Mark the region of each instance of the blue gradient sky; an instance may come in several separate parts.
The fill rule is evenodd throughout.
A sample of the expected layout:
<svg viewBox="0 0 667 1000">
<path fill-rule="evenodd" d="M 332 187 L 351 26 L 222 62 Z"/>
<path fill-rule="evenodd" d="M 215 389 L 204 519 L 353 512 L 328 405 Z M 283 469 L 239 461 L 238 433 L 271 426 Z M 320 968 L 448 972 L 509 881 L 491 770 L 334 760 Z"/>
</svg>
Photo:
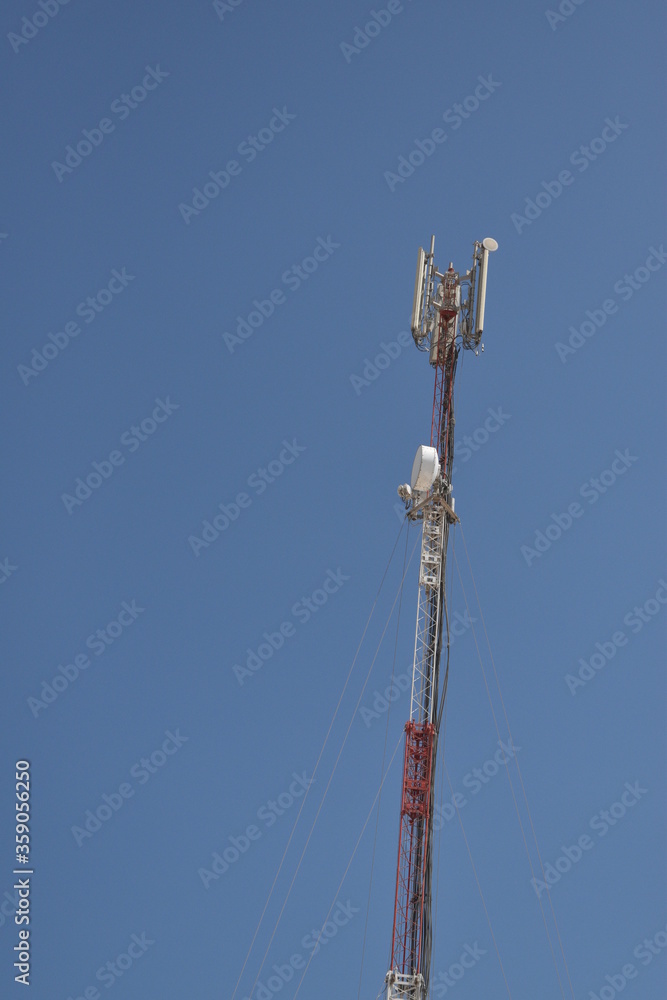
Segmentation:
<svg viewBox="0 0 667 1000">
<path fill-rule="evenodd" d="M 570 985 L 545 891 L 538 902 L 507 775 L 493 770 L 499 739 L 509 740 L 460 531 L 455 532 L 450 605 L 458 615 L 449 689 L 441 808 L 458 792 L 462 826 L 442 808 L 433 996 L 507 996 L 494 936 L 512 998 L 608 997 L 621 974 L 624 1000 L 663 1000 L 667 952 L 641 950 L 665 934 L 665 649 L 664 418 L 664 14 L 659 3 L 564 3 L 560 20 L 532 1 L 457 7 L 440 0 L 381 4 L 238 3 L 86 4 L 11 0 L 3 6 L 4 197 L 0 221 L 5 338 L 3 381 L 5 497 L 1 594 L 5 653 L 2 702 L 0 978 L 3 996 L 23 995 L 12 979 L 14 762 L 28 758 L 32 772 L 31 996 L 36 999 L 231 1000 L 400 527 L 396 491 L 430 432 L 432 372 L 407 338 L 417 248 L 436 234 L 436 261 L 467 269 L 474 240 L 493 235 L 501 246 L 490 262 L 484 356 L 465 356 L 458 375 L 455 495 L 543 863 L 553 864 L 584 835 L 593 843 L 551 889 Z M 402 535 L 235 998 L 287 997 L 307 1000 L 357 996 L 365 937 L 361 998 L 376 998 L 387 972 L 398 830 L 401 748 L 385 780 L 378 815 L 370 809 L 408 713 L 407 694 L 382 711 L 394 659 L 399 679 L 410 670 L 417 588 L 415 559 L 407 571 L 398 630 L 395 611 L 374 660 L 404 570 Z M 453 987 L 444 978 L 466 949 L 485 952 Z M 598 817 L 627 793 L 626 783 L 641 789 L 612 827 Z M 510 772 L 534 867 L 539 866 L 516 769 Z M 372 9 L 387 24 L 354 53 Z M 317 950 L 313 936 L 332 907 L 339 923 Z M 581 513 L 558 535 L 554 522 L 574 503 Z M 567 683 L 597 653 L 586 684 Z M 214 855 L 232 857 L 241 855 L 213 879 Z M 100 829 L 76 834 L 102 805 Z M 276 924 L 305 843 L 307 849 L 275 932 Z M 476 642 L 493 697 L 491 712 Z"/>
</svg>

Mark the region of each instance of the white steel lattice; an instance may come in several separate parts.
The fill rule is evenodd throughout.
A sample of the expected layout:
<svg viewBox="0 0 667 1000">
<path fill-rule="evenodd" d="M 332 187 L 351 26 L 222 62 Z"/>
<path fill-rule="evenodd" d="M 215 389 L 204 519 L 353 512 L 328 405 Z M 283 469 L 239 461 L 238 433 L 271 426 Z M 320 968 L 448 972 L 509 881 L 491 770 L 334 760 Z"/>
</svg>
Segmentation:
<svg viewBox="0 0 667 1000">
<path fill-rule="evenodd" d="M 442 568 L 442 560 L 446 512 L 438 503 L 424 508 L 419 579 L 419 586 L 410 718 L 412 722 L 432 721 L 433 705 L 433 675 L 436 644 L 439 626 L 440 610 L 439 591 Z"/>
<path fill-rule="evenodd" d="M 387 1000 L 425 1000 L 424 981 L 422 974 L 412 975 L 405 975 L 395 972 L 390 972 L 387 977 L 388 986 L 387 995 Z"/>
</svg>

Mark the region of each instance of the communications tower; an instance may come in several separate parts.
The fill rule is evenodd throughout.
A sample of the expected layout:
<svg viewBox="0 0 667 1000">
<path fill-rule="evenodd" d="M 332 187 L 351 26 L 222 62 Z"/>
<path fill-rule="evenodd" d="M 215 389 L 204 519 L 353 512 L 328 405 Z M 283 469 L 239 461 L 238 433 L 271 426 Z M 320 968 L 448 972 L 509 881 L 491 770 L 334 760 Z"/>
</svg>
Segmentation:
<svg viewBox="0 0 667 1000">
<path fill-rule="evenodd" d="M 397 871 L 390 968 L 386 976 L 387 1000 L 428 1000 L 432 942 L 432 913 L 433 808 L 438 738 L 446 694 L 449 663 L 449 632 L 445 591 L 445 573 L 449 528 L 457 519 L 452 491 L 452 470 L 454 454 L 454 382 L 460 349 L 480 352 L 484 321 L 488 257 L 499 246 L 493 238 L 474 243 L 472 267 L 464 273 L 455 272 L 452 264 L 441 273 L 434 264 L 434 236 L 428 253 L 419 248 L 411 327 L 416 346 L 427 353 L 435 374 L 430 444 L 418 447 L 410 483 L 398 487 L 409 520 L 423 522 L 410 713 L 406 726 Z"/>
</svg>

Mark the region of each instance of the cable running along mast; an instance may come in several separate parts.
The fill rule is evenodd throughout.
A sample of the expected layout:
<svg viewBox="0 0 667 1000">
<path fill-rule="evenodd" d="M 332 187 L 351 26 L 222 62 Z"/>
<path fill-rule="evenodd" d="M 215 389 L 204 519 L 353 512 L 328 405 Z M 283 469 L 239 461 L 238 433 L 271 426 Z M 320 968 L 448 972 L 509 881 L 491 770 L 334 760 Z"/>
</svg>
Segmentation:
<svg viewBox="0 0 667 1000">
<path fill-rule="evenodd" d="M 458 357 L 461 349 L 479 352 L 484 323 L 488 255 L 499 246 L 491 237 L 474 244 L 472 268 L 461 275 L 451 265 L 443 274 L 434 264 L 434 236 L 428 253 L 419 248 L 411 326 L 417 348 L 428 353 L 435 375 L 430 445 L 418 448 L 410 483 L 398 487 L 410 521 L 422 521 L 422 537 L 410 715 L 406 727 L 397 873 L 390 967 L 386 977 L 387 1000 L 428 1000 L 432 944 L 432 851 L 433 806 L 438 737 L 446 693 L 449 661 L 445 574 L 449 528 L 456 520 L 451 478 L 454 454 L 454 424 L 453 391 Z"/>
</svg>

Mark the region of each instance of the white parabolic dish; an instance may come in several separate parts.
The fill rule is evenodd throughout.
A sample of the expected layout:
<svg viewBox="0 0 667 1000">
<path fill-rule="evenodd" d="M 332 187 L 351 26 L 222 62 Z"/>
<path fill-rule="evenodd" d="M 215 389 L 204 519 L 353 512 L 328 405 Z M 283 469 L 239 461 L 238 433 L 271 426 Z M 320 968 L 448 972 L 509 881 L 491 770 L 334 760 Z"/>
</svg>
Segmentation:
<svg viewBox="0 0 667 1000">
<path fill-rule="evenodd" d="M 413 465 L 411 477 L 411 489 L 421 492 L 426 492 L 431 488 L 439 472 L 439 461 L 437 449 L 429 446 L 420 446 L 417 451 Z"/>
</svg>

